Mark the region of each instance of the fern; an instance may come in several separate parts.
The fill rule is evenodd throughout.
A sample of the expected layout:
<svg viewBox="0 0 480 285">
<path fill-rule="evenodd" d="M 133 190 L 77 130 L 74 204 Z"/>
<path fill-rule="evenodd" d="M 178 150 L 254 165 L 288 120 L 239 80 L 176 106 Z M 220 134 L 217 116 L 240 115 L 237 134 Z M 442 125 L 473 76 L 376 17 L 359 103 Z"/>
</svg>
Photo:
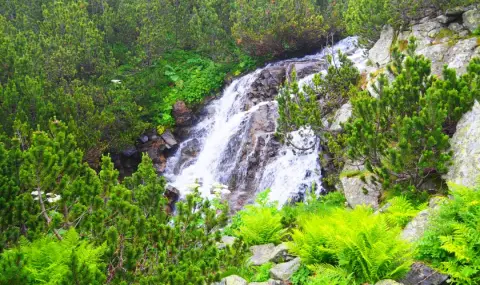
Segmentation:
<svg viewBox="0 0 480 285">
<path fill-rule="evenodd" d="M 305 284 L 310 285 L 352 285 L 356 284 L 352 277 L 352 274 L 350 274 L 345 270 L 337 266 L 326 264 L 319 265 L 315 265 L 310 268 L 316 274 Z"/>
<path fill-rule="evenodd" d="M 104 265 L 101 261 L 101 257 L 106 248 L 105 245 L 98 247 L 94 247 L 85 241 L 81 241 L 76 231 L 72 229 L 66 232 L 62 241 L 59 241 L 51 237 L 43 238 L 30 243 L 24 239 L 20 242 L 20 247 L 16 249 L 8 250 L 1 255 L 0 262 L 0 283 L 5 284 L 9 283 L 13 280 L 17 280 L 17 274 L 30 281 L 28 284 L 101 284 L 105 281 L 104 270 Z M 14 256 L 20 257 L 22 266 L 19 266 L 14 275 L 8 272 L 3 271 L 10 267 L 4 263 Z"/>
<path fill-rule="evenodd" d="M 385 212 L 386 217 L 387 221 L 390 225 L 395 226 L 405 227 L 409 221 L 417 215 L 419 211 L 423 210 L 427 207 L 426 203 L 422 204 L 417 207 L 413 206 L 411 202 L 407 198 L 403 196 L 398 196 L 389 200 L 388 202 L 390 205 Z"/>
<path fill-rule="evenodd" d="M 292 235 L 293 242 L 289 243 L 291 252 L 301 257 L 303 262 L 310 264 L 329 264 L 352 273 L 352 278 L 358 283 L 375 282 L 385 278 L 396 279 L 402 277 L 409 269 L 412 262 L 410 246 L 399 238 L 400 229 L 389 224 L 383 215 L 374 215 L 369 208 L 358 207 L 353 210 L 337 209 L 327 216 L 314 216 L 300 224 L 300 229 L 294 231 Z"/>
<path fill-rule="evenodd" d="M 243 239 L 246 244 L 251 245 L 256 245 L 270 243 L 278 244 L 282 240 L 286 233 L 286 229 L 283 228 L 282 221 L 282 216 L 275 203 L 270 203 L 268 200 L 269 189 L 260 193 L 257 198 L 255 205 L 249 205 L 239 213 L 238 230 L 234 231 L 235 235 Z"/>
<path fill-rule="evenodd" d="M 453 199 L 447 201 L 441 205 L 437 214 L 431 223 L 431 226 L 420 241 L 418 248 L 418 258 L 431 263 L 440 270 L 449 275 L 456 284 L 480 284 L 480 192 L 459 185 L 449 184 Z"/>
</svg>

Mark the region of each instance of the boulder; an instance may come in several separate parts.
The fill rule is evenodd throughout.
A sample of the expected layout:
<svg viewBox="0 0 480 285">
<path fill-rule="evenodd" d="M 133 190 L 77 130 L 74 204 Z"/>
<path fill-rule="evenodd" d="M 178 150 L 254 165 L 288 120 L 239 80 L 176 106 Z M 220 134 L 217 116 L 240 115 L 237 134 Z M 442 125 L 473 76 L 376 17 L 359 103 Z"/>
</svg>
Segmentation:
<svg viewBox="0 0 480 285">
<path fill-rule="evenodd" d="M 287 258 L 287 254 L 288 248 L 285 242 L 277 246 L 271 243 L 269 244 L 253 246 L 250 249 L 253 255 L 250 259 L 250 263 L 257 266 L 264 264 L 268 262 L 279 262 L 283 261 Z"/>
<path fill-rule="evenodd" d="M 180 196 L 180 191 L 176 188 L 171 185 L 167 185 L 165 189 L 164 196 L 167 198 L 168 202 L 168 206 L 169 210 L 171 213 L 174 212 L 175 208 L 175 203 L 179 200 Z"/>
<path fill-rule="evenodd" d="M 273 280 L 271 279 L 265 282 L 254 282 L 247 284 L 250 285 L 282 285 L 283 282 L 282 282 L 278 280 Z"/>
<path fill-rule="evenodd" d="M 448 276 L 440 273 L 420 262 L 416 262 L 411 266 L 411 270 L 407 273 L 406 277 L 399 281 L 405 285 L 446 285 L 448 281 Z"/>
<path fill-rule="evenodd" d="M 273 100 L 278 93 L 278 89 L 283 83 L 285 81 L 286 71 L 285 67 L 279 66 L 275 66 L 262 70 L 258 77 L 251 85 L 251 88 L 247 96 L 250 102 L 247 104 L 246 109 L 248 109 L 253 106 L 261 102 Z"/>
<path fill-rule="evenodd" d="M 451 140 L 451 149 L 453 152 L 452 164 L 447 174 L 444 178 L 448 181 L 452 181 L 454 183 L 472 187 L 476 185 L 478 177 L 480 177 L 480 104 L 477 101 L 470 112 L 465 113 L 457 125 L 456 131 Z"/>
<path fill-rule="evenodd" d="M 296 258 L 288 262 L 275 265 L 270 271 L 270 275 L 272 279 L 280 280 L 285 281 L 289 280 L 295 272 L 299 269 L 300 265 L 300 258 Z"/>
<path fill-rule="evenodd" d="M 453 23 L 452 23 L 448 26 L 448 30 L 449 29 L 454 32 L 457 33 L 459 33 L 465 30 L 465 27 L 459 23 L 455 22 Z"/>
<path fill-rule="evenodd" d="M 222 249 L 226 247 L 227 246 L 232 246 L 237 238 L 230 236 L 223 236 L 222 235 L 221 240 L 218 244 L 217 242 L 217 248 Z"/>
<path fill-rule="evenodd" d="M 450 48 L 448 43 L 441 43 L 439 44 L 426 46 L 422 49 L 417 50 L 417 54 L 423 55 L 427 58 L 431 60 L 432 64 L 431 66 L 432 74 L 438 75 L 442 75 L 443 67 L 445 63 L 445 58 Z"/>
<path fill-rule="evenodd" d="M 459 75 L 464 74 L 468 65 L 472 58 L 480 55 L 479 45 L 476 38 L 469 38 L 467 39 L 460 40 L 451 47 L 446 54 L 445 62 L 441 63 L 442 65 L 447 63 L 449 67 L 455 69 Z"/>
<path fill-rule="evenodd" d="M 421 211 L 413 220 L 409 222 L 402 232 L 401 237 L 405 240 L 409 242 L 415 242 L 419 240 L 423 235 L 428 225 L 430 212 L 427 208 L 426 210 Z"/>
<path fill-rule="evenodd" d="M 193 120 L 193 114 L 191 110 L 186 106 L 185 102 L 181 101 L 178 101 L 174 104 L 173 109 L 173 116 L 175 120 L 177 126 L 187 126 L 191 124 Z"/>
<path fill-rule="evenodd" d="M 374 284 L 376 285 L 403 285 L 403 284 L 390 279 L 385 279 L 387 280 L 382 280 L 377 282 L 377 283 Z"/>
<path fill-rule="evenodd" d="M 223 279 L 219 282 L 212 284 L 213 285 L 248 285 L 248 282 L 244 279 L 236 275 L 231 275 L 233 276 L 229 276 Z"/>
<path fill-rule="evenodd" d="M 371 206 L 375 209 L 378 209 L 379 205 L 379 198 L 381 193 L 380 189 L 376 186 L 370 183 L 366 184 L 360 179 L 359 175 L 349 176 L 348 173 L 355 171 L 364 171 L 364 165 L 356 166 L 351 166 L 359 163 L 352 162 L 351 165 L 347 163 L 342 172 L 340 179 L 345 197 L 349 206 L 353 208 L 358 205 L 366 205 Z"/>
<path fill-rule="evenodd" d="M 441 15 L 437 17 L 436 20 L 440 23 L 445 25 L 450 23 L 456 20 L 457 17 L 453 16 Z"/>
<path fill-rule="evenodd" d="M 455 7 L 447 10 L 445 14 L 446 16 L 453 17 L 457 17 L 462 16 L 462 14 L 466 12 L 469 9 L 466 7 L 458 6 L 460 7 Z"/>
<path fill-rule="evenodd" d="M 473 10 L 465 11 L 467 12 L 463 13 L 463 25 L 469 30 L 473 33 L 476 29 L 480 27 L 480 10 L 474 9 Z"/>
<path fill-rule="evenodd" d="M 166 145 L 167 148 L 171 148 L 177 145 L 178 144 L 174 136 L 171 132 L 167 130 L 162 135 L 161 133 L 161 138 L 165 141 Z"/>
<path fill-rule="evenodd" d="M 369 52 L 369 59 L 374 62 L 378 66 L 384 66 L 389 62 L 390 58 L 390 47 L 393 41 L 394 37 L 394 31 L 391 26 L 387 25 L 382 30 L 380 38 Z"/>
<path fill-rule="evenodd" d="M 351 117 L 352 113 L 352 106 L 350 102 L 349 102 L 339 107 L 341 108 L 336 111 L 332 125 L 328 128 L 332 131 L 341 131 L 342 129 L 341 124 L 346 122 Z"/>
</svg>

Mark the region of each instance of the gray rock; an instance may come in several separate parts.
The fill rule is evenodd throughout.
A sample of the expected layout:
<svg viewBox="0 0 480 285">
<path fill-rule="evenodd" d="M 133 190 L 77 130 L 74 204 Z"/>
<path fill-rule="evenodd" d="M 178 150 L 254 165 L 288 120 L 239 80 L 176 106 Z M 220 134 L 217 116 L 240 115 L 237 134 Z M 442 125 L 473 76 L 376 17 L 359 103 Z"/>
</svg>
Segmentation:
<svg viewBox="0 0 480 285">
<path fill-rule="evenodd" d="M 280 262 L 284 261 L 287 257 L 288 248 L 285 242 L 275 247 L 274 244 L 270 244 L 260 245 L 250 247 L 250 251 L 251 251 L 253 255 L 250 259 L 250 264 L 258 266 L 264 264 L 268 262 Z"/>
<path fill-rule="evenodd" d="M 378 209 L 379 205 L 379 198 L 381 193 L 380 189 L 371 183 L 366 184 L 361 180 L 359 176 L 353 176 L 349 177 L 343 174 L 340 180 L 342 185 L 343 191 L 348 204 L 353 208 L 359 205 L 364 205 L 371 206 L 375 209 Z M 348 164 L 347 163 L 342 172 L 344 174 L 348 172 L 355 171 L 364 171 L 364 166 L 358 166 L 353 167 Z M 358 162 L 354 162 L 353 165 L 359 164 Z M 367 183 L 369 180 L 367 177 Z"/>
<path fill-rule="evenodd" d="M 233 276 L 229 276 L 223 279 L 219 282 L 212 284 L 213 285 L 248 285 L 248 282 L 242 278 L 236 275 L 231 275 Z"/>
<path fill-rule="evenodd" d="M 139 137 L 139 140 L 143 143 L 147 143 L 149 139 L 148 140 L 148 136 L 144 135 L 143 135 Z"/>
<path fill-rule="evenodd" d="M 446 58 L 445 63 L 451 68 L 456 69 L 457 73 L 461 74 L 465 73 L 467 68 L 468 64 L 472 58 L 478 56 L 478 43 L 476 38 L 468 38 L 470 39 L 465 39 L 458 41 L 455 45 L 450 48 L 446 54 Z"/>
<path fill-rule="evenodd" d="M 445 57 L 450 47 L 449 47 L 448 43 L 441 43 L 441 44 L 425 46 L 423 49 L 417 50 L 417 53 L 423 55 L 429 59 L 430 59 L 432 63 L 431 70 L 432 68 L 432 73 L 436 75 L 441 75 L 442 73 L 443 67 L 445 63 Z"/>
<path fill-rule="evenodd" d="M 451 181 L 455 183 L 471 187 L 475 186 L 480 175 L 480 104 L 476 101 L 472 110 L 464 115 L 457 125 L 456 131 L 451 140 L 451 147 L 453 154 L 452 164 L 447 175 L 444 177 L 447 181 Z"/>
<path fill-rule="evenodd" d="M 413 220 L 409 222 L 402 232 L 401 237 L 405 240 L 409 242 L 415 242 L 419 240 L 423 235 L 428 225 L 429 220 L 430 212 L 427 208 L 426 210 L 421 211 Z"/>
<path fill-rule="evenodd" d="M 466 7 L 459 7 L 461 6 L 453 8 L 447 10 L 445 14 L 447 15 L 445 16 L 456 17 L 460 16 L 464 13 L 469 9 Z"/>
<path fill-rule="evenodd" d="M 453 16 L 440 15 L 442 16 L 437 17 L 436 19 L 439 23 L 444 24 L 448 24 L 455 20 L 457 18 Z"/>
<path fill-rule="evenodd" d="M 347 103 L 341 106 L 341 108 L 336 111 L 332 125 L 328 128 L 332 131 L 338 131 L 342 130 L 341 124 L 346 122 L 351 117 L 352 113 L 352 106 L 350 102 Z"/>
<path fill-rule="evenodd" d="M 387 280 L 382 280 L 377 282 L 377 283 L 374 284 L 376 285 L 403 285 L 403 284 L 390 279 L 385 279 Z"/>
<path fill-rule="evenodd" d="M 272 253 L 275 249 L 275 245 L 273 243 L 269 243 L 271 244 L 259 245 L 250 247 L 250 251 L 251 251 L 253 255 L 249 260 L 251 264 L 256 265 L 261 265 L 268 262 L 272 259 Z"/>
<path fill-rule="evenodd" d="M 167 145 L 167 148 L 170 148 L 178 144 L 178 143 L 175 138 L 171 132 L 167 130 L 162 135 L 161 133 L 161 138 L 164 140 Z"/>
<path fill-rule="evenodd" d="M 126 149 L 122 151 L 122 154 L 127 157 L 131 157 L 132 156 L 138 152 L 135 146 L 131 146 Z"/>
<path fill-rule="evenodd" d="M 390 47 L 392 43 L 394 36 L 394 31 L 391 26 L 387 25 L 382 30 L 380 38 L 369 52 L 369 59 L 379 66 L 384 66 L 389 62 L 390 58 Z"/>
<path fill-rule="evenodd" d="M 230 236 L 222 236 L 221 238 L 221 242 L 217 243 L 217 248 L 222 249 L 226 247 L 227 246 L 232 246 L 237 238 Z"/>
<path fill-rule="evenodd" d="M 300 265 L 300 258 L 296 258 L 291 261 L 288 262 L 275 265 L 270 271 L 270 274 L 271 278 L 278 280 L 286 281 L 290 279 L 293 274 L 299 269 Z"/>
<path fill-rule="evenodd" d="M 470 10 L 465 12 L 463 15 L 463 24 L 470 32 L 474 32 L 480 25 L 480 10 L 479 10 L 473 9 L 475 10 Z"/>
<path fill-rule="evenodd" d="M 283 282 L 282 282 L 278 280 L 275 280 L 271 279 L 265 282 L 254 282 L 247 284 L 250 285 L 282 285 Z"/>
<path fill-rule="evenodd" d="M 453 23 L 452 23 L 447 27 L 454 32 L 459 33 L 466 30 L 465 29 L 460 23 L 455 22 Z"/>
<path fill-rule="evenodd" d="M 405 285 L 438 285 L 447 284 L 448 276 L 440 273 L 420 262 L 416 262 L 411 266 L 411 270 L 407 273 L 406 277 L 399 281 Z"/>
</svg>

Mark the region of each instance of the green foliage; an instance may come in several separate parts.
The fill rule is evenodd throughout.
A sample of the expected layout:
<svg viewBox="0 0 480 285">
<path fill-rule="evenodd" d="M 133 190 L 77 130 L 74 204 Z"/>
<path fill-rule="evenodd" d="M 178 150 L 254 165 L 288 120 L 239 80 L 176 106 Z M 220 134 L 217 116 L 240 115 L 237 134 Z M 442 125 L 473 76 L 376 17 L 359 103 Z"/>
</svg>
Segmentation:
<svg viewBox="0 0 480 285">
<path fill-rule="evenodd" d="M 478 228 L 480 220 L 480 193 L 478 189 L 474 189 L 452 184 L 449 185 L 453 199 L 446 200 L 440 205 L 440 209 L 434 215 L 429 227 L 423 238 L 419 241 L 417 257 L 422 260 L 429 262 L 442 271 L 450 276 L 455 284 L 477 284 L 480 280 L 479 268 L 480 264 L 478 243 L 480 236 Z"/>
<path fill-rule="evenodd" d="M 417 216 L 418 212 L 425 209 L 427 206 L 427 204 L 422 204 L 416 207 L 408 200 L 403 196 L 397 196 L 387 201 L 388 207 L 384 213 L 389 224 L 394 226 L 405 227 L 410 220 Z"/>
<path fill-rule="evenodd" d="M 441 175 L 447 171 L 451 157 L 449 141 L 449 135 L 453 134 L 457 122 L 464 113 L 471 109 L 475 98 L 479 96 L 478 83 L 480 79 L 477 58 L 471 61 L 467 74 L 457 77 L 454 70 L 445 67 L 442 80 L 431 76 L 430 61 L 420 55 L 415 55 L 415 41 L 411 39 L 406 57 L 395 47 L 392 53 L 393 61 L 388 68 L 395 78 L 392 82 L 388 81 L 386 75 L 381 75 L 375 90 L 378 94 L 375 98 L 363 91 L 352 100 L 353 110 L 353 118 L 345 126 L 348 154 L 351 159 L 364 161 L 368 171 L 375 175 L 373 183 L 381 183 L 384 189 L 397 188 L 414 192 L 421 188 L 426 181 L 441 181 Z"/>
<path fill-rule="evenodd" d="M 282 225 L 282 216 L 275 203 L 268 202 L 268 195 L 271 190 L 266 190 L 259 194 L 254 205 L 249 205 L 243 210 L 238 213 L 239 217 L 239 221 L 238 230 L 234 232 L 236 236 L 240 237 L 243 241 L 249 245 L 257 245 L 269 243 L 273 243 L 278 244 L 285 235 L 285 230 Z"/>
<path fill-rule="evenodd" d="M 352 279 L 359 283 L 374 283 L 382 279 L 397 279 L 407 272 L 412 262 L 412 252 L 409 245 L 399 238 L 400 229 L 389 224 L 383 215 L 375 215 L 370 208 L 357 207 L 353 210 L 335 209 L 331 214 L 312 216 L 303 220 L 299 224 L 300 228 L 293 230 L 292 239 L 290 246 L 291 252 L 301 257 L 303 263 L 320 265 L 319 270 L 331 272 L 335 279 L 341 280 L 350 274 Z M 338 272 L 345 272 L 345 274 L 338 275 Z"/>
<path fill-rule="evenodd" d="M 308 219 L 312 215 L 328 214 L 335 208 L 343 207 L 345 204 L 345 198 L 343 194 L 339 192 L 333 192 L 329 193 L 324 196 L 317 196 L 313 191 L 312 194 L 306 197 L 305 201 L 298 203 L 294 205 L 284 205 L 281 210 L 282 214 L 282 223 L 285 228 L 295 228 L 301 219 Z"/>
<path fill-rule="evenodd" d="M 81 240 L 77 232 L 73 228 L 64 234 L 64 238 L 61 242 L 52 237 L 46 237 L 30 242 L 22 240 L 19 247 L 3 252 L 0 256 L 0 284 L 7 284 L 89 284 L 102 284 L 106 281 L 105 268 L 105 264 L 102 262 L 101 257 L 106 248 L 105 244 L 96 247 L 90 243 Z"/>
<path fill-rule="evenodd" d="M 311 266 L 315 274 L 306 284 L 309 285 L 349 285 L 356 284 L 352 277 L 352 274 L 350 274 L 345 270 L 339 267 L 334 266 L 327 264 L 322 264 L 320 265 L 315 265 Z"/>
<path fill-rule="evenodd" d="M 319 7 L 315 5 L 315 1 L 309 0 L 301 0 L 297 1 L 287 0 L 270 1 L 262 0 L 258 1 L 236 0 L 233 2 L 231 18 L 233 22 L 232 31 L 232 35 L 238 45 L 242 47 L 252 55 L 261 56 L 279 56 L 286 52 L 312 48 L 317 48 L 328 27 L 324 22 L 322 16 L 319 12 Z"/>
<path fill-rule="evenodd" d="M 168 199 L 164 196 L 165 180 L 157 174 L 148 155 L 144 155 L 136 173 L 120 182 L 110 157 L 103 156 L 99 174 L 82 162 L 82 153 L 76 146 L 74 136 L 68 133 L 65 125 L 56 120 L 50 124 L 49 133 L 38 131 L 33 134 L 32 144 L 25 149 L 21 149 L 17 140 L 12 141 L 13 146 L 10 151 L 0 144 L 0 169 L 1 197 L 0 248 L 13 247 L 21 236 L 33 242 L 31 247 L 45 248 L 38 254 L 45 260 L 53 262 L 65 254 L 62 265 L 55 266 L 62 271 L 55 275 L 49 271 L 50 265 L 45 263 L 38 264 L 39 277 L 31 277 L 37 280 L 45 279 L 44 274 L 49 274 L 52 284 L 62 284 L 63 277 L 67 283 L 83 276 L 79 284 L 103 284 L 105 280 L 114 284 L 123 282 L 167 284 L 201 284 L 216 281 L 223 272 L 245 259 L 245 245 L 239 240 L 234 246 L 223 249 L 216 248 L 220 237 L 220 229 L 226 225 L 228 209 L 226 204 L 202 199 L 197 190 L 176 205 L 176 215 L 172 215 Z M 10 280 L 30 280 L 29 271 L 16 277 L 10 273 L 17 271 L 17 267 L 29 268 L 29 250 L 8 253 L 0 268 Z M 60 245 L 69 245 L 65 250 L 82 249 L 82 245 L 70 245 L 75 238 L 68 229 L 74 229 L 93 246 L 99 248 L 98 253 L 102 266 L 85 265 L 86 260 L 93 262 L 98 259 L 87 253 L 63 254 L 51 248 Z M 70 266 L 68 272 L 65 266 Z"/>
<path fill-rule="evenodd" d="M 292 276 L 290 280 L 292 284 L 293 285 L 300 285 L 307 284 L 307 282 L 309 279 L 312 272 L 308 267 L 302 264 L 299 268 Z"/>
<path fill-rule="evenodd" d="M 348 8 L 345 12 L 344 19 L 346 23 L 347 32 L 353 35 L 358 35 L 371 43 L 375 41 L 379 38 L 382 28 L 389 20 L 389 13 L 388 9 L 390 0 L 350 0 L 348 3 Z"/>
</svg>

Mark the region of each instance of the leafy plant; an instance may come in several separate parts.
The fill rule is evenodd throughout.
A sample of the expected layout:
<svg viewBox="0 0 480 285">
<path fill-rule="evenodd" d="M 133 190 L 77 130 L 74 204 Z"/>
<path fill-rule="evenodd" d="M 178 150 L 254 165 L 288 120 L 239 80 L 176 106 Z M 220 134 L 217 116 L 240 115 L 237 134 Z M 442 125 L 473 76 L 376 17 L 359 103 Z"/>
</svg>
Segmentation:
<svg viewBox="0 0 480 285">
<path fill-rule="evenodd" d="M 75 230 L 72 229 L 64 234 L 64 239 L 60 241 L 53 237 L 46 237 L 30 242 L 23 239 L 18 248 L 5 251 L 0 256 L 0 284 L 6 284 L 10 283 L 17 284 L 16 281 L 23 280 L 22 284 L 102 284 L 106 281 L 105 266 L 101 258 L 106 249 L 106 244 L 96 247 L 86 241 L 82 241 Z"/>
<path fill-rule="evenodd" d="M 311 216 L 307 219 L 301 221 L 299 229 L 293 229 L 292 240 L 289 244 L 291 252 L 299 256 L 307 264 L 313 264 L 325 266 L 319 268 L 328 268 L 330 273 L 333 265 L 343 272 L 348 272 L 353 280 L 360 283 L 368 282 L 373 283 L 382 279 L 396 279 L 401 277 L 408 271 L 412 261 L 412 252 L 409 245 L 399 238 L 400 229 L 389 224 L 383 215 L 374 215 L 370 208 L 358 207 L 353 210 L 341 209 L 335 209 L 331 214 L 322 216 Z"/>
<path fill-rule="evenodd" d="M 388 207 L 384 213 L 389 224 L 394 226 L 405 227 L 409 221 L 417 215 L 419 211 L 423 210 L 427 207 L 426 203 L 420 205 L 416 207 L 408 200 L 403 196 L 397 196 L 387 201 Z"/>
<path fill-rule="evenodd" d="M 269 189 L 259 194 L 254 205 L 248 205 L 239 213 L 240 217 L 240 225 L 235 233 L 240 238 L 249 245 L 256 245 L 270 243 L 278 244 L 285 235 L 286 231 L 283 227 L 281 222 L 282 220 L 282 216 L 275 203 L 270 203 L 268 200 Z"/>
<path fill-rule="evenodd" d="M 447 200 L 441 204 L 439 210 L 433 216 L 428 229 L 423 238 L 419 241 L 417 257 L 433 264 L 434 266 L 450 276 L 455 284 L 478 284 L 480 281 L 480 251 L 479 247 L 480 233 L 479 229 L 480 219 L 480 193 L 477 189 L 473 189 L 462 186 L 449 183 L 452 199 Z"/>
</svg>

